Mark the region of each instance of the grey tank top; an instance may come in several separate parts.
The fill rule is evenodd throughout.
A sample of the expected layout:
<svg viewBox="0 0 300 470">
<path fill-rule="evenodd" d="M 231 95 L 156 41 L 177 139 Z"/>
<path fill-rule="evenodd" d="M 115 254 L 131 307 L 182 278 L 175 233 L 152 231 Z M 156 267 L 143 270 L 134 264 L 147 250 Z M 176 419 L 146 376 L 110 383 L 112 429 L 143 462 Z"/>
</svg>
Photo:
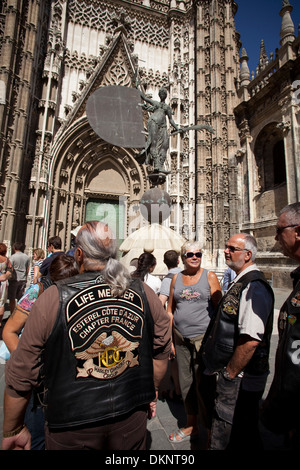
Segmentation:
<svg viewBox="0 0 300 470">
<path fill-rule="evenodd" d="M 213 309 L 212 310 L 210 287 L 208 281 L 208 271 L 204 268 L 199 281 L 193 285 L 184 285 L 183 280 L 182 273 L 178 273 L 175 283 L 174 290 L 174 295 L 175 307 L 173 320 L 174 326 L 181 334 L 183 337 L 192 338 L 204 334 L 208 326 Z"/>
</svg>

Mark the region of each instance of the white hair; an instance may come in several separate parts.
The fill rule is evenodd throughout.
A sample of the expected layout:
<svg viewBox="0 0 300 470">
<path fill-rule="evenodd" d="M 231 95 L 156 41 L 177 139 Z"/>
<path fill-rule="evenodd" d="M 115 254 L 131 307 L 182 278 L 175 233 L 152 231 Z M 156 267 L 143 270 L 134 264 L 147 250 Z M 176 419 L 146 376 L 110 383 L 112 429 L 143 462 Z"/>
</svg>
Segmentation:
<svg viewBox="0 0 300 470">
<path fill-rule="evenodd" d="M 250 234 L 246 233 L 242 233 L 244 240 L 244 245 L 245 249 L 251 251 L 252 253 L 251 260 L 254 261 L 256 257 L 257 251 L 257 243 L 255 237 L 254 237 Z"/>
<path fill-rule="evenodd" d="M 186 241 L 181 247 L 181 258 L 183 258 L 186 252 L 193 249 L 196 250 L 198 249 L 201 253 L 202 251 L 202 250 L 200 242 L 196 241 Z"/>
</svg>

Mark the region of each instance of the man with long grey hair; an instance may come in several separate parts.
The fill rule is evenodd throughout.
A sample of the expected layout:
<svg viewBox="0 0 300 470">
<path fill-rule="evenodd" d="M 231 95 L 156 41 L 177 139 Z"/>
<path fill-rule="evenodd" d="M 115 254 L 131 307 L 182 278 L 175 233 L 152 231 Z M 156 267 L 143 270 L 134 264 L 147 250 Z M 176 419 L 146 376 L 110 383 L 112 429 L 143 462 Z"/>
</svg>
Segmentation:
<svg viewBox="0 0 300 470">
<path fill-rule="evenodd" d="M 116 259 L 117 253 L 117 244 L 115 236 L 107 224 L 96 222 L 87 222 L 83 230 L 79 230 L 76 239 L 76 249 L 74 254 L 80 267 L 81 272 L 90 271 L 101 271 L 105 279 L 110 286 L 113 296 L 122 295 L 128 287 L 131 280 L 130 272 Z"/>
<path fill-rule="evenodd" d="M 45 434 L 47 450 L 70 450 L 81 449 L 104 450 L 144 450 L 146 446 L 146 430 L 147 418 L 155 413 L 155 403 L 158 386 L 166 371 L 171 345 L 171 333 L 170 322 L 157 295 L 139 279 L 131 280 L 128 272 L 116 258 L 117 247 L 115 238 L 109 227 L 102 222 L 92 221 L 85 224 L 77 234 L 75 256 L 79 269 L 79 275 L 61 281 L 48 289 L 36 300 L 17 348 L 7 365 L 2 449 L 30 448 L 30 435 L 23 423 L 23 416 L 31 389 L 38 383 L 42 373 L 45 392 L 45 416 L 47 424 Z"/>
</svg>

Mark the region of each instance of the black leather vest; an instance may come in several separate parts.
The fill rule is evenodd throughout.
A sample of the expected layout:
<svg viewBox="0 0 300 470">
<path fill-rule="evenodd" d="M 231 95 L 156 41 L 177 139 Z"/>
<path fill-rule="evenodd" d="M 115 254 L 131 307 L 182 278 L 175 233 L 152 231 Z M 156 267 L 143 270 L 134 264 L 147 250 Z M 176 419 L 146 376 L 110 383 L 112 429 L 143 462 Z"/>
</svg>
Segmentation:
<svg viewBox="0 0 300 470">
<path fill-rule="evenodd" d="M 279 339 L 278 348 L 276 354 L 276 377 L 279 377 L 281 391 L 290 399 L 293 397 L 298 397 L 300 392 L 300 267 L 292 273 L 296 273 L 293 289 L 291 293 L 281 308 L 278 319 L 278 325 Z"/>
<path fill-rule="evenodd" d="M 152 401 L 155 396 L 152 355 L 153 343 L 153 320 L 142 284 L 139 280 L 134 280 L 123 296 L 116 298 L 112 297 L 110 289 L 100 273 L 84 273 L 57 283 L 60 299 L 60 307 L 55 325 L 46 343 L 44 358 L 44 370 L 46 397 L 45 417 L 50 429 L 56 429 L 64 427 L 85 426 L 105 419 L 116 418 Z"/>
<path fill-rule="evenodd" d="M 273 299 L 273 304 L 267 322 L 263 339 L 260 343 L 245 370 L 249 373 L 256 375 L 262 374 L 268 371 L 269 367 L 269 353 L 273 322 L 273 318 L 274 296 L 273 291 L 263 275 L 260 271 L 256 270 L 247 273 L 236 282 L 223 297 L 220 302 L 216 313 L 209 325 L 201 348 L 203 361 L 208 370 L 212 372 L 219 371 L 226 367 L 234 352 L 239 334 L 238 329 L 238 321 L 240 298 L 243 290 L 250 282 L 255 281 L 263 282 L 272 295 Z"/>
<path fill-rule="evenodd" d="M 38 290 L 40 291 L 39 294 L 40 295 L 49 287 L 52 285 L 53 285 L 53 281 L 49 278 L 44 276 L 42 277 L 41 278 L 39 282 L 38 280 L 38 284 L 39 284 L 41 288 Z"/>
</svg>

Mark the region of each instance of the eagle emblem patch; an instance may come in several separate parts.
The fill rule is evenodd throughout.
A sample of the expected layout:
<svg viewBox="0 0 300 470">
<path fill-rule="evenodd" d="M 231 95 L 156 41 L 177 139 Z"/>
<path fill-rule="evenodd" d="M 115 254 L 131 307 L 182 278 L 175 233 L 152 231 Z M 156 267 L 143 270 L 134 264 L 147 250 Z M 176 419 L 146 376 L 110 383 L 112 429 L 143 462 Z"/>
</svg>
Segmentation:
<svg viewBox="0 0 300 470">
<path fill-rule="evenodd" d="M 112 378 L 121 374 L 126 369 L 129 367 L 133 367 L 139 364 L 137 356 L 136 358 L 133 352 L 139 346 L 139 342 L 131 342 L 125 339 L 120 333 L 113 331 L 111 335 L 107 336 L 107 333 L 102 333 L 89 348 L 82 352 L 75 353 L 76 358 L 84 361 L 82 368 L 78 367 L 78 372 L 77 377 L 84 377 L 91 376 L 102 379 Z"/>
</svg>

